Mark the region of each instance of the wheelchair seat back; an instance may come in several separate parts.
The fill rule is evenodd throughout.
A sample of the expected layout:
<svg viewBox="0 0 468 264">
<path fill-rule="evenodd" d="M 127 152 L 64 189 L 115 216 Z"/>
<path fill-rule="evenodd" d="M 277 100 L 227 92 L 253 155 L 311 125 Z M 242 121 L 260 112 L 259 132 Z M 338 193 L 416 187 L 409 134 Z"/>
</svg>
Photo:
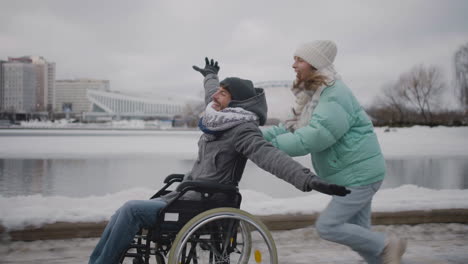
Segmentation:
<svg viewBox="0 0 468 264">
<path fill-rule="evenodd" d="M 189 200 L 177 199 L 169 203 L 167 207 L 160 212 L 159 223 L 153 231 L 151 240 L 158 243 L 158 240 L 172 240 L 180 230 L 186 223 L 199 214 L 205 211 L 216 208 L 225 207 L 240 208 L 242 198 L 240 193 L 238 192 L 224 193 L 220 192 L 220 193 L 202 194 L 200 200 Z"/>
</svg>

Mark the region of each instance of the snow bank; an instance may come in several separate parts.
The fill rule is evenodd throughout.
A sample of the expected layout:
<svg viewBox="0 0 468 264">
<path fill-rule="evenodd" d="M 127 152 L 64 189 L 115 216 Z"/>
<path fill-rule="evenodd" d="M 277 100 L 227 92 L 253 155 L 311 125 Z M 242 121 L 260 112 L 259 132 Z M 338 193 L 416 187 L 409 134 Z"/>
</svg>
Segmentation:
<svg viewBox="0 0 468 264">
<path fill-rule="evenodd" d="M 389 132 L 385 132 L 386 128 L 376 128 L 375 130 L 383 152 L 386 158 L 421 157 L 439 157 L 468 156 L 468 127 L 435 127 L 416 126 L 409 128 L 392 128 Z"/>
<path fill-rule="evenodd" d="M 104 157 L 109 158 L 123 156 L 148 155 L 159 155 L 191 157 L 197 154 L 197 141 L 200 135 L 200 131 L 183 131 L 135 130 L 131 131 L 113 130 L 60 130 L 54 129 L 40 130 L 18 129 L 0 130 L 0 158 L 18 158 L 23 159 L 27 158 L 31 159 L 38 158 L 42 159 L 63 158 Z"/>
<path fill-rule="evenodd" d="M 94 196 L 83 198 L 73 198 L 57 196 L 49 197 L 44 197 L 40 195 L 8 197 L 0 196 L 0 223 L 9 230 L 20 230 L 27 226 L 34 226 L 38 227 L 44 224 L 60 221 L 73 222 L 96 222 L 108 220 L 115 210 L 128 200 L 144 200 L 153 195 L 155 190 L 137 188 L 117 193 L 101 196 Z M 468 208 L 468 190 L 433 190 L 410 185 L 406 185 L 393 189 L 385 189 L 378 192 L 374 199 L 373 212 L 391 212 L 417 210 Z M 284 214 L 310 214 L 322 211 L 331 197 L 314 191 L 308 196 L 285 198 L 273 198 L 264 194 L 249 190 L 242 190 L 243 200 L 242 209 L 257 215 Z"/>
<path fill-rule="evenodd" d="M 125 155 L 158 154 L 172 155 L 180 153 L 184 155 L 195 155 L 197 151 L 197 142 L 201 131 L 142 130 L 90 130 L 78 129 L 68 130 L 48 129 L 44 130 L 24 129 L 0 129 L 0 158 L 52 158 L 56 157 L 69 158 L 84 156 L 104 156 L 108 157 Z M 455 128 L 447 127 L 428 127 L 417 126 L 409 128 L 399 128 L 391 129 L 390 132 L 385 132 L 386 128 L 375 128 L 385 158 L 428 157 L 441 157 L 468 156 L 468 127 L 459 127 Z M 130 127 L 132 122 L 125 122 Z M 135 122 L 134 127 L 138 126 L 139 122 Z"/>
<path fill-rule="evenodd" d="M 37 120 L 21 121 L 19 127 L 24 128 L 36 128 L 61 129 L 65 128 L 74 129 L 83 129 L 90 128 L 97 129 L 95 128 L 107 129 L 111 128 L 132 129 L 144 129 L 147 122 L 140 120 L 117 120 L 104 123 L 84 123 L 74 122 L 74 119 L 66 120 L 68 119 L 61 119 L 53 122 L 51 121 L 41 121 Z"/>
</svg>

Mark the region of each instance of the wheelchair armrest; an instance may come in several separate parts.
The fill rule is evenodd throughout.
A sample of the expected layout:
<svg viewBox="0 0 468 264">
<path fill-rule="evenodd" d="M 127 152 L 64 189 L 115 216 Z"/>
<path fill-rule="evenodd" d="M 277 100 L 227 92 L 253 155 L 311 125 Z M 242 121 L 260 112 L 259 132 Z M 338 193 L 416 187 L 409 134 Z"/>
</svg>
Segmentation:
<svg viewBox="0 0 468 264">
<path fill-rule="evenodd" d="M 168 175 L 164 180 L 164 183 L 166 183 L 181 182 L 183 180 L 184 176 L 184 174 L 172 174 Z"/>
<path fill-rule="evenodd" d="M 211 182 L 191 181 L 186 181 L 179 184 L 179 185 L 176 190 L 182 193 L 184 193 L 190 190 L 207 193 L 221 193 L 238 192 L 238 188 L 236 186 L 224 184 L 215 183 Z"/>
<path fill-rule="evenodd" d="M 170 191 L 167 190 L 169 186 L 173 184 L 175 182 L 181 182 L 183 179 L 185 175 L 183 174 L 169 174 L 164 180 L 164 182 L 165 186 L 164 186 L 149 199 L 153 199 L 164 195 L 170 192 Z"/>
</svg>

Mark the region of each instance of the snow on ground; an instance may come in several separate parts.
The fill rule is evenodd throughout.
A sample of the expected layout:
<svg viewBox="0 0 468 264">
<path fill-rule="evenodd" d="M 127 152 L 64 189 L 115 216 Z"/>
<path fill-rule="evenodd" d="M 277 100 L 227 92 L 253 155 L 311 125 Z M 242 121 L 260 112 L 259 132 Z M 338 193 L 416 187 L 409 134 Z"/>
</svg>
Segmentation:
<svg viewBox="0 0 468 264">
<path fill-rule="evenodd" d="M 139 188 L 102 196 L 94 196 L 83 198 L 74 198 L 57 196 L 45 197 L 40 195 L 7 197 L 0 196 L 0 220 L 2 225 L 11 230 L 20 230 L 29 225 L 38 226 L 59 221 L 74 222 L 97 222 L 107 220 L 125 202 L 129 200 L 147 199 L 154 194 L 154 190 Z M 468 208 L 468 190 L 432 190 L 411 185 L 406 185 L 393 189 L 385 189 L 378 192 L 373 203 L 373 212 L 390 212 L 414 210 L 423 210 L 451 208 Z M 285 214 L 309 214 L 322 211 L 331 197 L 314 191 L 306 196 L 287 198 L 273 198 L 267 195 L 249 190 L 241 190 L 243 197 L 242 209 L 256 215 Z"/>
<path fill-rule="evenodd" d="M 413 226 L 404 225 L 392 226 L 373 226 L 374 230 L 381 232 L 391 232 L 408 239 L 408 245 L 406 253 L 403 257 L 403 264 L 468 264 L 468 225 L 456 224 L 424 224 Z M 350 264 L 364 263 L 357 254 L 345 246 L 320 239 L 314 228 L 308 227 L 302 229 L 272 232 L 278 251 L 279 263 L 286 264 L 341 264 L 345 263 Z M 59 264 L 87 263 L 89 257 L 99 238 L 87 239 L 51 240 L 44 241 L 0 243 L 0 255 L 4 264 L 40 264 L 44 263 Z"/>
<path fill-rule="evenodd" d="M 125 131 L 127 130 L 28 130 L 22 129 L 0 130 L 0 158 L 19 158 L 23 159 L 28 158 L 69 158 L 92 157 L 110 157 L 159 154 L 171 156 L 176 156 L 193 157 L 197 153 L 197 141 L 200 135 L 200 131 L 181 131 L 139 130 Z"/>
<path fill-rule="evenodd" d="M 66 130 L 9 130 L 0 130 L 0 158 L 30 158 L 65 157 L 87 155 L 107 156 L 161 153 L 165 155 L 186 155 L 193 156 L 196 151 L 196 142 L 200 134 L 198 131 L 149 131 L 145 130 L 128 132 L 116 131 Z M 108 219 L 116 209 L 128 200 L 139 199 L 146 199 L 152 195 L 155 190 L 145 189 L 132 189 L 122 192 L 101 196 L 81 198 L 59 197 L 61 196 L 44 197 L 40 195 L 8 197 L 0 196 L 0 224 L 9 229 L 21 229 L 28 225 L 38 226 L 59 221 L 100 221 Z M 439 127 L 433 128 L 421 127 L 399 128 L 389 132 L 384 132 L 384 128 L 376 128 L 385 157 L 438 156 L 468 156 L 468 127 L 455 128 Z M 379 191 L 375 198 L 373 211 L 390 211 L 423 210 L 450 208 L 468 208 L 468 190 L 431 190 L 409 185 Z M 307 196 L 284 199 L 275 199 L 264 194 L 242 189 L 243 197 L 243 209 L 257 215 L 296 213 L 311 213 L 321 211 L 327 203 L 330 197 L 317 193 L 312 193 Z M 126 142 L 125 137 L 112 137 L 123 133 L 132 139 Z M 163 134 L 169 137 L 158 137 Z"/>
<path fill-rule="evenodd" d="M 155 120 L 151 121 L 135 120 L 114 120 L 109 122 L 101 123 L 81 123 L 77 122 L 73 119 L 60 119 L 62 120 L 50 121 L 43 121 L 35 120 L 25 121 L 21 121 L 19 126 L 14 126 L 12 127 L 25 128 L 45 128 L 49 129 L 53 128 L 58 129 L 120 129 L 146 129 L 144 128 L 169 129 L 173 123 L 169 120 L 165 121 Z"/>
<path fill-rule="evenodd" d="M 414 156 L 423 157 L 429 157 L 468 156 L 468 127 L 432 127 L 434 128 L 419 126 L 408 128 L 392 128 L 389 132 L 385 132 L 386 128 L 376 128 L 375 131 L 378 137 L 383 153 L 386 158 L 395 157 L 401 158 Z"/>
</svg>

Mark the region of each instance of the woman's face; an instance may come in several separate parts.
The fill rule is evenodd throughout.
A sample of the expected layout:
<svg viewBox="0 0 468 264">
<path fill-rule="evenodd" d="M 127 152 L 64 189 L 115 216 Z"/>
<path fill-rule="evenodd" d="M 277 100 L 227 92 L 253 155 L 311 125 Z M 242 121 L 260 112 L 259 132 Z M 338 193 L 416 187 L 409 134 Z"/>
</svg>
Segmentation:
<svg viewBox="0 0 468 264">
<path fill-rule="evenodd" d="M 308 76 L 315 71 L 317 70 L 307 62 L 301 58 L 296 56 L 294 58 L 294 62 L 292 66 L 293 67 L 295 72 L 296 72 L 296 78 L 299 80 L 304 80 L 305 77 Z"/>
</svg>

